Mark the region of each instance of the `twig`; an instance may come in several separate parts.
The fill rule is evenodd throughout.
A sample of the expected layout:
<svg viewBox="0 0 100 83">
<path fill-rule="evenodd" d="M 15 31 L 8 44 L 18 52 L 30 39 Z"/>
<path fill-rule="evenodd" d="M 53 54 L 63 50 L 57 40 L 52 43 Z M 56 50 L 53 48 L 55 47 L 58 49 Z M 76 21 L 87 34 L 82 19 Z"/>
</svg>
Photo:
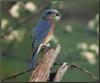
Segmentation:
<svg viewBox="0 0 100 83">
<path fill-rule="evenodd" d="M 79 65 L 66 63 L 65 67 L 67 65 L 68 65 L 72 68 L 76 68 L 88 74 L 92 79 L 97 80 L 99 79 L 95 76 L 95 75 L 84 68 L 80 66 Z M 54 63 L 54 65 L 62 65 L 64 63 Z"/>
<path fill-rule="evenodd" d="M 27 70 L 22 72 L 15 75 L 14 75 L 1 79 L 1 81 L 4 81 L 8 79 L 12 79 L 22 75 L 33 70 L 34 69 L 29 69 Z"/>
<path fill-rule="evenodd" d="M 88 74 L 92 79 L 97 80 L 99 79 L 93 74 L 84 68 L 80 66 L 75 64 L 71 64 L 71 66 L 80 70 Z"/>
</svg>

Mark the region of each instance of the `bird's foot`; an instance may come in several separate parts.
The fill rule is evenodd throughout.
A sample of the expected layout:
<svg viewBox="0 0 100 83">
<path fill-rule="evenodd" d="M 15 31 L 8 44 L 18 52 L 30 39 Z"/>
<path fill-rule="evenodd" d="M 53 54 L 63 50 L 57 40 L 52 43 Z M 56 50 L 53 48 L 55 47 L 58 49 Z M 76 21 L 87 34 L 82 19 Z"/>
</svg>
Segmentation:
<svg viewBox="0 0 100 83">
<path fill-rule="evenodd" d="M 50 48 L 51 47 L 49 47 L 45 45 L 44 44 L 43 48 L 45 52 L 48 52 Z"/>
</svg>

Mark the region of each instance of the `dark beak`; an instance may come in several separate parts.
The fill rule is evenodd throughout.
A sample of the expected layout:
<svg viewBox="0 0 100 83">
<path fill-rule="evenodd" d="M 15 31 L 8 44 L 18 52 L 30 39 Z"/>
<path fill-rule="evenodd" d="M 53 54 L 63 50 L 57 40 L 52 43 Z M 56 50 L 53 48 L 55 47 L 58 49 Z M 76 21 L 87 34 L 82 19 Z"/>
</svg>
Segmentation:
<svg viewBox="0 0 100 83">
<path fill-rule="evenodd" d="M 56 16 L 62 16 L 58 13 L 56 13 Z"/>
<path fill-rule="evenodd" d="M 60 13 L 56 13 L 56 16 L 60 17 L 59 21 L 60 19 L 61 21 L 61 14 Z"/>
</svg>

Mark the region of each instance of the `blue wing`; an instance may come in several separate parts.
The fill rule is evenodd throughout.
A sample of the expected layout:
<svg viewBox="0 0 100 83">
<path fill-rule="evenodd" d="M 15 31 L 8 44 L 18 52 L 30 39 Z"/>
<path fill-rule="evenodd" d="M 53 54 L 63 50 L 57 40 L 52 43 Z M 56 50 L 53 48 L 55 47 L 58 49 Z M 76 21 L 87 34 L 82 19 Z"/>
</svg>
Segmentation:
<svg viewBox="0 0 100 83">
<path fill-rule="evenodd" d="M 33 47 L 35 47 L 35 48 L 39 46 L 45 38 L 50 30 L 50 23 L 47 21 L 43 19 L 40 19 L 40 20 L 37 26 L 36 26 L 34 35 L 33 40 Z"/>
<path fill-rule="evenodd" d="M 35 32 L 34 33 L 32 46 L 34 50 L 33 49 L 32 58 L 32 66 L 30 66 L 35 68 L 36 67 L 36 63 L 38 56 L 38 52 L 37 51 L 39 46 L 43 41 L 47 35 L 50 30 L 50 23 L 48 21 L 41 19 L 35 29 Z"/>
</svg>

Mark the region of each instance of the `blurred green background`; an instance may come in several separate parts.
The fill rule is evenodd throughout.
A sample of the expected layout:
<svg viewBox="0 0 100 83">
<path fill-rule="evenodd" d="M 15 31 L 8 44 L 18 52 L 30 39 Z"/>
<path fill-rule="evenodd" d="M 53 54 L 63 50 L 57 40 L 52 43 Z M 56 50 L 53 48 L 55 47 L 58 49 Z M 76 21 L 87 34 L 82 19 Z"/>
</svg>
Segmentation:
<svg viewBox="0 0 100 83">
<path fill-rule="evenodd" d="M 33 30 L 37 23 L 39 19 L 42 12 L 46 9 L 54 8 L 61 12 L 62 17 L 61 21 L 59 21 L 55 27 L 55 35 L 59 42 L 61 46 L 61 51 L 56 60 L 57 63 L 67 62 L 70 63 L 74 63 L 79 65 L 85 68 L 89 71 L 91 72 L 99 78 L 99 38 L 98 40 L 99 34 L 99 13 L 98 8 L 99 0 L 13 0 L 0 0 L 0 7 L 2 10 L 2 12 L 0 16 L 1 21 L 0 36 L 1 36 L 0 41 L 0 45 L 1 63 L 2 63 L 0 68 L 1 72 L 1 76 L 0 77 L 3 78 L 13 75 L 26 70 L 29 66 L 31 55 L 30 56 L 31 50 L 32 36 Z M 62 82 L 96 82 L 85 73 L 79 70 L 75 69 L 71 70 L 69 70 L 64 76 L 62 80 Z M 16 78 L 7 80 L 6 81 L 24 82 L 28 81 L 31 75 L 31 72 L 30 72 Z M 51 72 L 55 72 L 59 66 L 58 65 L 54 65 Z"/>
</svg>

